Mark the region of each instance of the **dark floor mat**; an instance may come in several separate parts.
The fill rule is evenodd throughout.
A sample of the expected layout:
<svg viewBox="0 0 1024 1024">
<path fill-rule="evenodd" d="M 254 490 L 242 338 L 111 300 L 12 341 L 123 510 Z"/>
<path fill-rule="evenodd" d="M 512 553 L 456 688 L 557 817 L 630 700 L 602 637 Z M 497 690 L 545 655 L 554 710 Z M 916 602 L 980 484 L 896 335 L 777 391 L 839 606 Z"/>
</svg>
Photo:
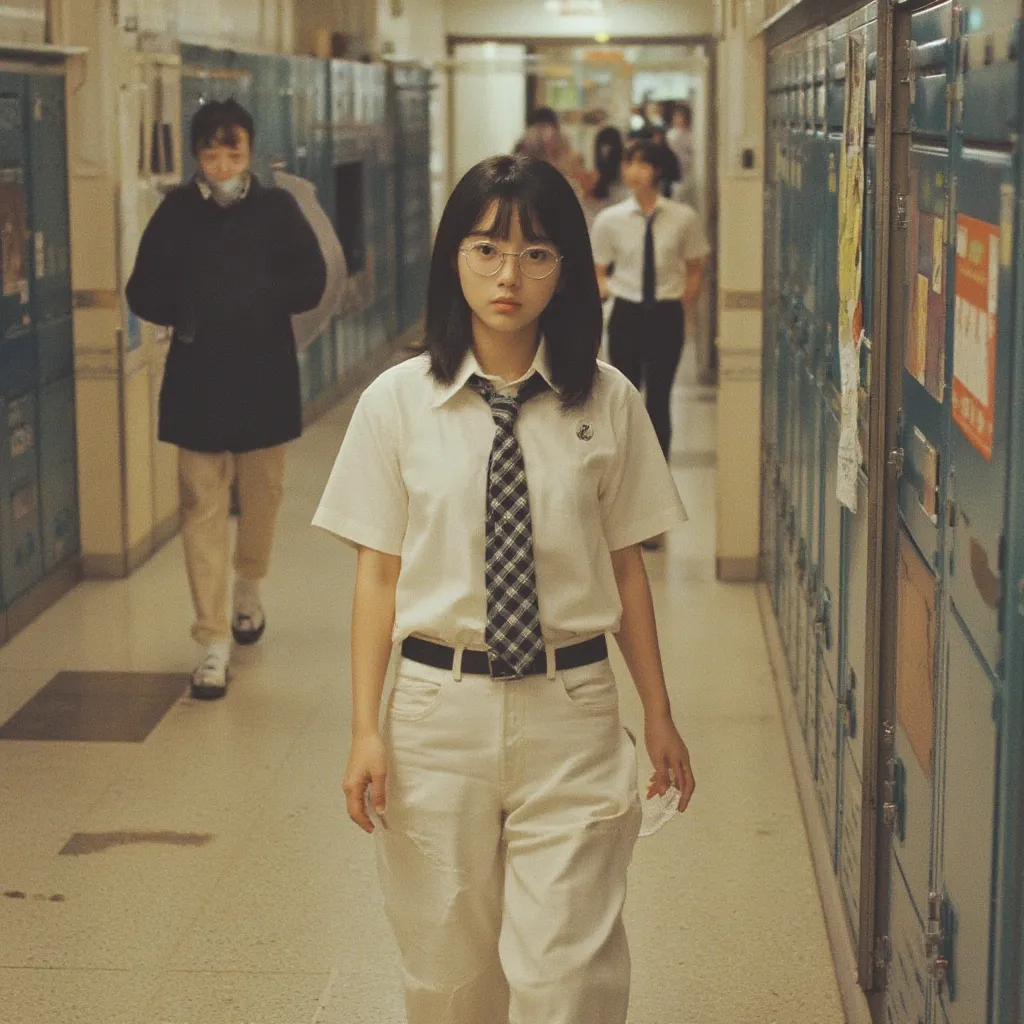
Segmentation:
<svg viewBox="0 0 1024 1024">
<path fill-rule="evenodd" d="M 0 728 L 0 740 L 99 742 L 137 743 L 145 740 L 187 689 L 189 682 L 188 674 L 170 674 L 118 672 L 61 672 Z"/>
</svg>

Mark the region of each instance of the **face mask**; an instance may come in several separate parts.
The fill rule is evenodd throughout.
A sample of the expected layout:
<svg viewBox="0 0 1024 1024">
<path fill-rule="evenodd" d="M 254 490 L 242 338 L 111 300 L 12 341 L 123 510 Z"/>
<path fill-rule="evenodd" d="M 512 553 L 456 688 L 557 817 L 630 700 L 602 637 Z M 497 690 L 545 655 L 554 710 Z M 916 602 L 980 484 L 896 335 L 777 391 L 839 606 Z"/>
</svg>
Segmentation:
<svg viewBox="0 0 1024 1024">
<path fill-rule="evenodd" d="M 247 176 L 243 173 L 225 181 L 220 182 L 209 180 L 208 184 L 217 202 L 223 204 L 227 204 L 237 201 L 241 196 L 244 190 Z"/>
</svg>

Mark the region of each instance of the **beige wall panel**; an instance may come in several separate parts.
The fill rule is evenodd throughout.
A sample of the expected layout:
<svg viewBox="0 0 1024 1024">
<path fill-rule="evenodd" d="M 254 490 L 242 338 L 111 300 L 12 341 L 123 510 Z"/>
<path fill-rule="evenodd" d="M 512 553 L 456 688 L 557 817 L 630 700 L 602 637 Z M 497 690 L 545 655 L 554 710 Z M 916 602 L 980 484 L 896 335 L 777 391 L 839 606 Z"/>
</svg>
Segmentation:
<svg viewBox="0 0 1024 1024">
<path fill-rule="evenodd" d="M 73 286 L 76 291 L 115 291 L 117 287 L 117 235 L 114 181 L 105 175 L 97 177 L 72 177 L 71 186 L 70 219 L 72 242 L 72 272 Z"/>
<path fill-rule="evenodd" d="M 720 382 L 718 402 L 717 552 L 719 559 L 744 560 L 757 558 L 760 546 L 760 517 L 761 345 L 762 317 L 759 311 L 734 311 L 724 310 L 720 319 Z"/>
<path fill-rule="evenodd" d="M 166 349 L 162 346 L 154 349 L 151 376 L 152 410 L 153 481 L 154 524 L 159 528 L 178 513 L 179 497 L 176 447 L 158 441 L 159 395 L 163 377 L 163 371 Z"/>
<path fill-rule="evenodd" d="M 125 380 L 125 433 L 127 512 L 127 542 L 130 550 L 149 537 L 154 527 L 153 486 L 153 448 L 151 440 L 151 388 L 149 371 L 147 366 Z"/>
<path fill-rule="evenodd" d="M 749 291 L 759 292 L 762 288 L 763 243 L 763 194 L 760 180 L 723 180 L 722 199 L 719 210 L 719 235 L 720 257 L 719 287 L 724 290 Z"/>
<path fill-rule="evenodd" d="M 78 452 L 78 468 L 82 549 L 85 555 L 120 555 L 123 551 L 121 457 L 118 406 L 118 381 L 114 378 L 79 378 L 76 383 L 76 417 Z"/>
</svg>

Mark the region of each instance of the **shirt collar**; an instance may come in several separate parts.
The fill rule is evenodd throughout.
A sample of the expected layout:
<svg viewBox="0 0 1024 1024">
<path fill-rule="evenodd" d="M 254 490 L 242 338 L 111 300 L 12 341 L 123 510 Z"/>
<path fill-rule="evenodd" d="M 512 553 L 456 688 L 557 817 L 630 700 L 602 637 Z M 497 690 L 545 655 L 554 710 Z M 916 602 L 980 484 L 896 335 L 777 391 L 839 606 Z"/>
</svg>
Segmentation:
<svg viewBox="0 0 1024 1024">
<path fill-rule="evenodd" d="M 436 409 L 445 404 L 465 387 L 471 376 L 475 374 L 494 383 L 499 390 L 519 386 L 538 372 L 553 390 L 557 390 L 554 385 L 547 352 L 546 339 L 542 337 L 537 352 L 529 370 L 516 381 L 506 382 L 499 378 L 484 373 L 477 360 L 472 348 L 467 351 L 459 370 L 451 384 L 439 388 L 433 404 Z"/>
<path fill-rule="evenodd" d="M 631 212 L 643 216 L 643 212 L 638 201 L 632 193 L 627 201 Z M 652 215 L 660 209 L 668 204 L 669 200 L 664 196 L 659 194 L 656 199 L 656 203 Z"/>
</svg>

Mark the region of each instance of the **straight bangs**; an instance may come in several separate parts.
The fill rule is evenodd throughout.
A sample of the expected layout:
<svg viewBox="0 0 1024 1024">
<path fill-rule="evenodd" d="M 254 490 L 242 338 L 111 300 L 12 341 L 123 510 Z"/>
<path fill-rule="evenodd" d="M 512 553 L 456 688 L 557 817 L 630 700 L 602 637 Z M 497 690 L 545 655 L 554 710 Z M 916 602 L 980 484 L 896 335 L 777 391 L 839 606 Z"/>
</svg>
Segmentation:
<svg viewBox="0 0 1024 1024">
<path fill-rule="evenodd" d="M 495 240 L 507 240 L 510 236 L 514 222 L 518 219 L 525 239 L 531 243 L 552 243 L 558 245 L 544 230 L 535 210 L 523 196 L 503 196 L 498 198 L 493 224 L 485 230 L 474 229 L 487 211 L 487 206 L 474 221 L 473 227 L 466 234 L 470 235 L 489 238 Z"/>
<path fill-rule="evenodd" d="M 554 384 L 566 409 L 580 406 L 589 398 L 594 386 L 603 319 L 587 223 L 575 193 L 562 174 L 546 162 L 527 156 L 499 156 L 483 161 L 470 170 L 454 189 L 440 221 L 432 257 L 423 348 L 430 354 L 432 376 L 443 385 L 452 383 L 473 343 L 471 311 L 464 298 L 458 274 L 459 250 L 466 238 L 474 235 L 500 240 L 507 239 L 517 218 L 527 242 L 553 244 L 562 256 L 558 289 L 540 318 Z"/>
</svg>

